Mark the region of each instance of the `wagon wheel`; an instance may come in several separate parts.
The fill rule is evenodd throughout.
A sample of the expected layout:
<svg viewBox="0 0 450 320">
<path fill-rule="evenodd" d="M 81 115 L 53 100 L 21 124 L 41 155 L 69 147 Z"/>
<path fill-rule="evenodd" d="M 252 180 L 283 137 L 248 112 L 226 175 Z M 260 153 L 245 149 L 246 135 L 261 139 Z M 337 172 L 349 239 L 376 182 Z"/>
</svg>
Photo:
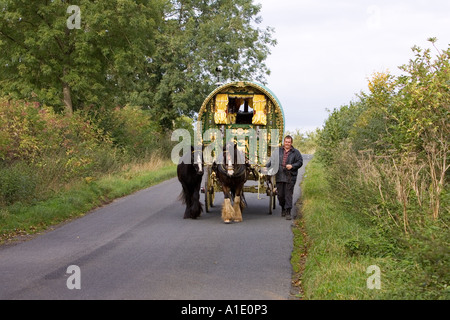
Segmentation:
<svg viewBox="0 0 450 320">
<path fill-rule="evenodd" d="M 211 177 L 211 171 L 209 167 L 208 169 L 208 174 L 205 183 L 205 208 L 206 212 L 210 212 L 211 207 L 213 207 L 214 203 L 215 194 L 214 193 L 214 186 L 213 181 Z"/>
<path fill-rule="evenodd" d="M 274 191 L 275 187 L 275 178 L 273 175 L 270 179 L 270 182 L 268 183 L 269 189 L 269 215 L 271 215 L 276 207 L 276 195 Z"/>
<path fill-rule="evenodd" d="M 205 183 L 205 188 L 204 186 L 205 192 L 205 210 L 206 212 L 210 212 L 211 205 L 210 198 L 210 175 L 208 175 L 206 180 Z"/>
<path fill-rule="evenodd" d="M 272 215 L 273 211 L 273 208 L 275 204 L 274 201 L 274 196 L 272 195 L 272 191 L 270 192 L 269 201 L 269 215 Z"/>
<path fill-rule="evenodd" d="M 273 192 L 272 193 L 273 210 L 277 209 L 276 208 L 276 194 L 277 193 Z M 271 177 L 272 187 L 272 191 L 275 190 L 276 183 L 275 180 L 275 176 L 273 176 Z"/>
<path fill-rule="evenodd" d="M 214 207 L 214 202 L 215 196 L 214 185 L 212 184 L 209 191 L 209 203 L 210 207 Z"/>
</svg>

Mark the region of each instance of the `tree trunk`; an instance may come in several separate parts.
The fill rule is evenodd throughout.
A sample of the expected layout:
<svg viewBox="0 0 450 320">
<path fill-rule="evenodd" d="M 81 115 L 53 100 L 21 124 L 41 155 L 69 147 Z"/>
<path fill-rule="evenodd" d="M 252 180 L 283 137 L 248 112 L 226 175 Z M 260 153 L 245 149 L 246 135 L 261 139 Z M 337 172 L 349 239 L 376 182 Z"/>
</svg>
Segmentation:
<svg viewBox="0 0 450 320">
<path fill-rule="evenodd" d="M 63 89 L 64 99 L 65 111 L 66 115 L 67 115 L 71 116 L 73 113 L 73 109 L 71 97 L 70 87 L 66 84 L 64 84 Z"/>
<path fill-rule="evenodd" d="M 63 80 L 63 102 L 65 107 L 65 111 L 66 115 L 71 116 L 73 113 L 73 108 L 71 96 L 71 90 L 69 84 Z M 64 69 L 63 74 L 66 75 L 66 69 Z"/>
</svg>

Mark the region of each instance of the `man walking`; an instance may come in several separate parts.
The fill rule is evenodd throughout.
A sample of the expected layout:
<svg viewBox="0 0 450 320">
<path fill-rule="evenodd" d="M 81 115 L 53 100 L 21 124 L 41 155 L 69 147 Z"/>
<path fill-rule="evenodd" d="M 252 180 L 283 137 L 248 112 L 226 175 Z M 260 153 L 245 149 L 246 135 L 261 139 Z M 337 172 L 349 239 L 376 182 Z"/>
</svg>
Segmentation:
<svg viewBox="0 0 450 320">
<path fill-rule="evenodd" d="M 297 178 L 298 170 L 303 164 L 303 159 L 300 151 L 292 147 L 293 139 L 289 134 L 284 139 L 284 144 L 282 148 L 279 148 L 279 169 L 276 175 L 276 184 L 279 203 L 282 209 L 281 217 L 286 217 L 287 220 L 291 220 L 291 210 L 293 206 L 293 193 Z"/>
</svg>

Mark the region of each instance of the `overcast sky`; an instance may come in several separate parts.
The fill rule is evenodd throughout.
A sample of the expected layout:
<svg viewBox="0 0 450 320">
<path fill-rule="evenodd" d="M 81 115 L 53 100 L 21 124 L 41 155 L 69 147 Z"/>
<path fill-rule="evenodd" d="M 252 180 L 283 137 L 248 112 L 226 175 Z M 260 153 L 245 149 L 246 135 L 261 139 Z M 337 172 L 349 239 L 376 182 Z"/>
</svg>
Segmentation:
<svg viewBox="0 0 450 320">
<path fill-rule="evenodd" d="M 272 74 L 268 77 L 268 86 L 275 94 L 281 102 L 286 116 L 286 129 L 292 131 L 299 129 L 304 132 L 322 126 L 328 115 L 326 109 L 332 110 L 355 99 L 355 95 L 361 91 L 367 91 L 367 78 L 376 72 L 389 70 L 393 74 L 397 75 L 401 73 L 397 66 L 405 64 L 413 57 L 411 49 L 415 44 L 425 49 L 433 46 L 426 40 L 430 37 L 438 37 L 437 48 L 446 49 L 450 43 L 450 0 L 393 0 L 389 1 L 341 0 L 254 0 L 262 5 L 261 16 L 263 20 L 261 26 L 272 26 L 275 30 L 274 38 L 279 42 L 266 62 Z"/>
</svg>

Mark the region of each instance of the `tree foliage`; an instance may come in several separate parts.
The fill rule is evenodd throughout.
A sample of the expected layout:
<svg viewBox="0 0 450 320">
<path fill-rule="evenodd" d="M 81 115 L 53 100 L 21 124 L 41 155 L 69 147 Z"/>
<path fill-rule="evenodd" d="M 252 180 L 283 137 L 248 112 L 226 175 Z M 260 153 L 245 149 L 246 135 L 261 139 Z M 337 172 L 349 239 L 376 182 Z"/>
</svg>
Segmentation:
<svg viewBox="0 0 450 320">
<path fill-rule="evenodd" d="M 144 90 L 140 90 L 140 96 L 136 96 L 137 100 L 131 102 L 139 105 L 148 104 L 164 126 L 171 128 L 172 121 L 176 115 L 182 114 L 192 117 L 199 109 L 203 100 L 214 87 L 217 78 L 216 69 L 220 64 L 223 68 L 222 79 L 256 80 L 265 83 L 265 76 L 270 72 L 264 62 L 270 52 L 268 48 L 276 43 L 272 38 L 272 28 L 261 29 L 256 26 L 262 21 L 258 14 L 260 10 L 260 5 L 255 5 L 252 0 L 172 0 L 166 4 L 164 12 L 164 22 L 156 38 L 157 49 L 148 66 L 147 71 L 148 81 Z"/>
<path fill-rule="evenodd" d="M 375 73 L 369 81 L 369 92 L 360 94 L 358 100 L 333 111 L 327 120 L 320 136 L 318 154 L 325 163 L 331 167 L 338 164 L 338 168 L 344 163 L 335 160 L 345 154 L 354 153 L 353 161 L 347 157 L 347 164 L 354 174 L 360 168 L 361 180 L 373 185 L 380 198 L 381 208 L 406 232 L 412 231 L 414 222 L 422 226 L 425 220 L 422 215 L 413 216 L 413 212 L 421 212 L 435 220 L 441 217 L 448 219 L 448 207 L 441 203 L 448 195 L 449 144 L 450 130 L 449 116 L 450 108 L 450 49 L 442 51 L 436 48 L 437 54 L 434 58 L 429 48 L 425 50 L 413 46 L 414 59 L 399 68 L 404 72 L 401 76 L 395 77 L 386 72 Z M 397 204 L 401 210 L 398 218 L 392 214 L 392 210 Z M 392 199 L 391 212 L 386 204 Z M 433 45 L 436 39 L 430 39 Z"/>
<path fill-rule="evenodd" d="M 402 75 L 395 77 L 386 72 L 376 73 L 369 79 L 369 92 L 360 94 L 357 100 L 332 112 L 320 134 L 318 155 L 327 168 L 328 178 L 336 200 L 356 217 L 373 228 L 374 233 L 370 241 L 347 242 L 348 248 L 361 248 L 370 243 L 385 256 L 394 253 L 402 269 L 409 265 L 415 275 L 401 280 L 405 283 L 401 290 L 393 287 L 392 296 L 432 299 L 447 299 L 450 280 L 448 272 L 450 239 L 449 183 L 450 91 L 450 48 L 441 51 L 435 47 L 436 54 L 432 56 L 432 50 L 413 47 L 414 57 L 406 64 L 400 67 Z M 369 244 L 367 250 L 360 250 L 360 254 L 371 254 Z M 383 250 L 383 243 L 389 243 L 388 250 Z M 434 47 L 436 39 L 430 39 Z"/>
<path fill-rule="evenodd" d="M 6 54 L 0 56 L 1 93 L 11 95 L 16 98 L 38 101 L 45 104 L 53 106 L 57 109 L 64 105 L 67 112 L 93 105 L 125 103 L 124 94 L 135 89 L 136 82 L 146 63 L 145 57 L 152 55 L 155 49 L 155 32 L 161 17 L 160 1 L 130 0 L 95 1 L 82 0 L 74 1 L 48 1 L 1 0 L 0 5 L 0 50 Z M 67 21 L 71 14 L 66 12 L 70 4 L 79 6 L 81 13 L 80 29 L 69 29 Z"/>
<path fill-rule="evenodd" d="M 257 26 L 262 20 L 258 15 L 261 7 L 250 0 L 123 0 L 101 1 L 78 0 L 70 1 L 47 1 L 0 0 L 0 50 L 7 54 L 0 56 L 1 94 L 49 105 L 60 111 L 64 105 L 67 112 L 80 109 L 131 104 L 151 109 L 153 117 L 167 128 L 171 128 L 176 117 L 183 114 L 192 118 L 204 98 L 213 88 L 217 80 L 215 70 L 218 65 L 223 65 L 223 79 L 257 80 L 264 83 L 269 70 L 264 62 L 270 52 L 269 47 L 275 44 L 271 28 L 262 29 Z M 72 17 L 67 11 L 69 5 L 77 5 L 81 11 L 80 29 L 69 29 L 66 21 Z"/>
</svg>

